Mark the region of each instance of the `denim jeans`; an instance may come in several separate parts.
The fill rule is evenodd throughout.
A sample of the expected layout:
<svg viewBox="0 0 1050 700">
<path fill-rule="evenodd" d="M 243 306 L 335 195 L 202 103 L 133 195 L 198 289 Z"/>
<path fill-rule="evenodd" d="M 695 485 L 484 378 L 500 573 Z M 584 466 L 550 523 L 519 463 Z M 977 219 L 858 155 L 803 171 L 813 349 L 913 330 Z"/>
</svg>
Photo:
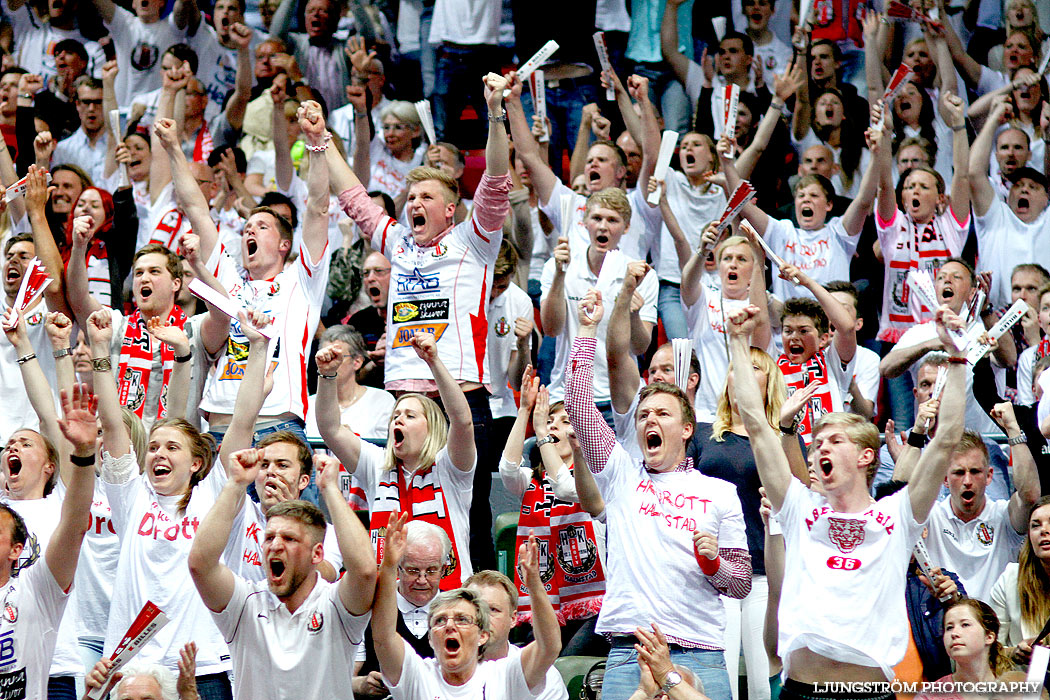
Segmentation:
<svg viewBox="0 0 1050 700">
<path fill-rule="evenodd" d="M 48 700 L 77 700 L 76 687 L 76 680 L 74 676 L 50 676 L 48 681 L 47 692 L 47 696 Z"/>
<path fill-rule="evenodd" d="M 292 433 L 309 446 L 309 441 L 306 435 L 303 422 L 295 418 L 295 420 L 284 421 L 256 431 L 253 434 L 252 444 L 256 445 L 261 439 L 273 433 L 284 431 Z M 311 476 L 311 482 L 301 493 L 299 498 L 322 507 L 319 490 L 316 485 L 316 473 Z M 219 429 L 213 429 L 208 432 L 215 438 L 217 445 L 221 446 L 227 427 Z M 250 497 L 258 501 L 254 483 L 249 485 L 248 490 Z"/>
<path fill-rule="evenodd" d="M 484 45 L 470 46 L 451 46 L 447 44 L 438 48 L 434 89 L 432 97 L 433 115 L 436 134 L 441 141 L 448 141 L 470 148 L 480 140 L 483 144 L 487 128 L 487 109 L 483 93 L 482 77 L 497 64 L 498 47 Z M 485 128 L 480 130 L 473 122 L 465 128 L 459 117 L 467 104 L 471 104 Z"/>
<path fill-rule="evenodd" d="M 649 79 L 650 98 L 653 103 L 659 105 L 665 124 L 664 128 L 684 134 L 689 129 L 694 105 L 690 104 L 683 85 L 676 78 L 673 72 L 666 64 L 642 63 L 632 62 L 632 73 Z"/>
<path fill-rule="evenodd" d="M 582 109 L 586 104 L 598 102 L 598 90 L 592 77 L 561 80 L 556 86 L 546 85 L 545 96 L 548 118 L 551 122 L 550 147 L 549 146 L 550 165 L 555 174 L 560 177 L 568 175 L 562 172 L 562 152 L 566 150 L 570 151 L 574 148 L 582 117 Z M 522 96 L 523 109 L 530 125 L 534 111 L 531 93 L 525 92 Z"/>
<path fill-rule="evenodd" d="M 885 379 L 890 409 L 890 414 L 898 431 L 908 429 L 913 425 L 915 416 L 914 397 L 912 390 L 912 376 L 909 370 L 897 377 Z M 883 341 L 881 347 L 879 356 L 884 357 L 894 348 L 895 344 Z"/>
<path fill-rule="evenodd" d="M 658 301 L 658 312 L 659 318 L 663 325 L 667 338 L 690 338 L 691 334 L 686 321 L 684 309 L 681 300 L 681 285 L 661 280 L 659 284 Z"/>
<path fill-rule="evenodd" d="M 731 700 L 730 680 L 725 665 L 724 652 L 695 649 L 684 649 L 676 645 L 671 645 L 670 655 L 673 663 L 691 669 L 703 686 L 702 693 L 712 700 Z M 615 637 L 608 658 L 602 693 L 603 700 L 627 700 L 638 687 L 640 675 L 637 663 L 637 653 L 632 646 L 636 640 L 632 637 Z"/>
<path fill-rule="evenodd" d="M 232 700 L 232 690 L 228 674 L 222 673 L 215 673 L 196 677 L 197 690 L 200 700 Z"/>
</svg>

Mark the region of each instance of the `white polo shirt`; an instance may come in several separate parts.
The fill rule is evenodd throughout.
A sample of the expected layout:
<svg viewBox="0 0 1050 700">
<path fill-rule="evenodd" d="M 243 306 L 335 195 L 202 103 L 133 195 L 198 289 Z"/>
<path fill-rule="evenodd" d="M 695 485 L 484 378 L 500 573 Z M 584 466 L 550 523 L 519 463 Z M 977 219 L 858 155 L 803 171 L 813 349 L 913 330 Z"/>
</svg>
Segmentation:
<svg viewBox="0 0 1050 700">
<path fill-rule="evenodd" d="M 1025 536 L 1016 532 L 1010 522 L 1007 500 L 987 500 L 981 513 L 972 521 L 964 522 L 955 515 L 949 497 L 936 503 L 929 516 L 926 545 L 935 566 L 943 566 L 957 574 L 969 597 L 986 600 L 994 584 L 1009 563 L 1016 561 L 1020 546 Z"/>
<path fill-rule="evenodd" d="M 822 494 L 811 491 L 796 479 L 792 479 L 777 517 L 783 531 L 788 565 L 785 570 L 780 611 L 778 650 L 789 676 L 791 652 L 802 647 L 836 661 L 880 668 L 891 681 L 894 677 L 893 666 L 903 659 L 908 645 L 909 629 L 904 593 L 907 567 L 923 526 L 913 517 L 908 487 L 873 504 L 863 513 L 837 513 Z"/>
<path fill-rule="evenodd" d="M 246 700 L 283 700 L 287 698 L 354 698 L 351 686 L 356 645 L 362 642 L 372 613 L 356 616 L 348 612 L 340 599 L 338 583 L 328 583 L 315 571 L 314 588 L 293 614 L 268 588 L 265 582 L 250 583 L 236 576 L 233 597 L 222 612 L 212 612 L 212 617 L 230 648 L 236 680 L 234 698 Z"/>
<path fill-rule="evenodd" d="M 1045 267 L 1050 266 L 1050 205 L 1032 223 L 1026 224 L 1018 218 L 1004 201 L 995 198 L 985 215 L 975 217 L 979 254 L 978 271 L 993 271 L 992 287 L 989 300 L 993 305 L 1008 306 L 1011 300 L 1011 274 L 1014 266 L 1021 263 L 1037 263 Z"/>
<path fill-rule="evenodd" d="M 611 307 L 622 286 L 628 265 L 633 259 L 619 249 L 607 252 L 597 277 L 592 273 L 587 260 L 586 248 L 581 252 L 574 253 L 565 272 L 564 289 L 566 312 L 565 324 L 560 334 L 556 337 L 556 356 L 549 387 L 551 402 L 563 400 L 565 391 L 565 369 L 572 343 L 578 332 L 579 324 L 577 306 L 580 299 L 593 287 L 601 292 L 607 311 L 599 323 L 597 331 L 598 342 L 595 355 L 594 376 L 594 397 L 596 402 L 605 402 L 610 400 L 609 380 L 604 339 L 607 333 Z M 645 300 L 639 312 L 641 320 L 656 324 L 657 318 L 658 279 L 654 271 L 649 271 L 638 286 L 637 291 Z M 545 264 L 541 280 L 541 296 L 546 298 L 553 283 L 556 261 L 552 258 Z"/>
<path fill-rule="evenodd" d="M 446 682 L 435 659 L 422 659 L 408 643 L 404 642 L 404 659 L 398 684 L 393 684 L 384 674 L 383 679 L 394 700 L 514 700 L 538 697 L 542 689 L 538 689 L 536 695 L 530 691 L 526 682 L 520 659 L 509 656 L 502 659 L 479 663 L 472 677 L 462 685 L 456 686 Z"/>
</svg>

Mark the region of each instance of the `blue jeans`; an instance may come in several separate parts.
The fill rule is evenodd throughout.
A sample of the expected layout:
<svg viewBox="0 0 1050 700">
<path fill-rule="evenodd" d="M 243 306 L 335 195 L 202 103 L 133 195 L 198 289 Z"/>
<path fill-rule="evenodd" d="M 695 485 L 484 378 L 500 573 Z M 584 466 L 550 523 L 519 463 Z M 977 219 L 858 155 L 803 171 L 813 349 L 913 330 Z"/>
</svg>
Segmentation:
<svg viewBox="0 0 1050 700">
<path fill-rule="evenodd" d="M 568 174 L 562 173 L 562 153 L 566 150 L 570 151 L 574 148 L 582 117 L 582 109 L 586 104 L 598 102 L 598 90 L 595 85 L 593 77 L 561 80 L 557 86 L 546 85 L 545 94 L 548 118 L 551 122 L 550 147 L 549 146 L 550 165 L 555 174 L 560 177 Z M 522 96 L 523 109 L 530 126 L 534 111 L 531 93 L 526 92 Z"/>
<path fill-rule="evenodd" d="M 681 301 L 681 285 L 661 280 L 659 284 L 658 301 L 658 314 L 666 335 L 669 339 L 676 338 L 690 338 L 691 336 L 685 316 L 684 308 Z"/>
<path fill-rule="evenodd" d="M 897 431 L 909 429 L 913 425 L 915 416 L 915 399 L 912 389 L 912 376 L 909 370 L 897 377 L 885 379 L 890 409 L 890 414 L 894 421 Z M 880 350 L 880 356 L 885 357 L 894 348 L 895 344 L 883 341 Z"/>
<path fill-rule="evenodd" d="M 47 696 L 48 700 L 77 700 L 75 681 L 75 676 L 50 676 L 48 681 L 47 690 Z"/>
<path fill-rule="evenodd" d="M 676 645 L 671 645 L 670 655 L 673 663 L 691 669 L 703 687 L 702 692 L 712 700 L 731 700 L 732 695 L 729 676 L 726 670 L 724 652 L 695 649 L 684 649 Z M 640 676 L 637 663 L 637 653 L 632 646 L 636 640 L 632 637 L 614 637 L 608 657 L 602 692 L 603 700 L 627 700 L 638 687 Z"/>
<path fill-rule="evenodd" d="M 676 78 L 672 70 L 664 63 L 642 63 L 632 62 L 632 73 L 649 79 L 650 97 L 654 104 L 659 104 L 666 130 L 673 130 L 683 134 L 689 129 L 694 105 L 690 104 L 683 85 Z"/>
<path fill-rule="evenodd" d="M 492 67 L 497 65 L 498 47 L 484 45 L 468 46 L 451 46 L 447 44 L 437 49 L 434 92 L 432 96 L 433 116 L 438 139 L 468 146 L 478 141 L 478 126 L 473 122 L 465 129 L 460 119 L 461 113 L 468 103 L 472 105 L 481 124 L 486 126 L 481 131 L 482 144 L 487 128 L 487 109 L 483 94 L 482 78 Z"/>
<path fill-rule="evenodd" d="M 305 432 L 303 421 L 296 419 L 278 423 L 269 427 L 258 430 L 253 433 L 252 445 L 256 445 L 261 439 L 273 433 L 284 431 L 292 433 L 306 444 L 310 444 Z M 315 505 L 321 506 L 320 494 L 316 484 L 316 474 L 312 474 L 310 483 L 301 493 L 299 498 Z M 217 445 L 221 446 L 227 427 L 223 427 L 219 429 L 213 429 L 208 432 L 215 438 Z M 254 483 L 249 485 L 248 492 L 251 498 L 258 501 Z"/>
<path fill-rule="evenodd" d="M 197 690 L 200 700 L 232 700 L 232 690 L 228 675 L 224 673 L 215 673 L 196 677 Z"/>
</svg>

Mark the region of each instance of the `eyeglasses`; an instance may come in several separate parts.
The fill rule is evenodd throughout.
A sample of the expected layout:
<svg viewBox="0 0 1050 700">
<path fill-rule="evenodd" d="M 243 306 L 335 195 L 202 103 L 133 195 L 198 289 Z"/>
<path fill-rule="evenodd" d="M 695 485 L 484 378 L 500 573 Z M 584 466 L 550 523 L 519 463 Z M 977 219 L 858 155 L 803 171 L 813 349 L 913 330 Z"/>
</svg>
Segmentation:
<svg viewBox="0 0 1050 700">
<path fill-rule="evenodd" d="M 77 99 L 78 103 L 85 106 L 100 106 L 104 103 L 102 99 Z"/>
<path fill-rule="evenodd" d="M 425 578 L 430 579 L 437 578 L 440 574 L 443 568 L 435 566 L 433 567 L 429 567 L 424 570 L 414 567 L 399 567 L 402 572 L 410 579 L 415 579 L 419 578 L 421 574 L 425 576 Z"/>
<path fill-rule="evenodd" d="M 391 271 L 391 268 L 364 268 L 362 271 L 363 276 L 366 277 L 370 275 L 374 275 L 380 277 L 389 275 Z"/>
<path fill-rule="evenodd" d="M 464 614 L 457 614 L 453 616 L 440 615 L 433 618 L 431 623 L 433 628 L 438 628 L 445 627 L 450 620 L 457 628 L 466 628 L 472 626 L 478 625 L 477 621 L 473 618 Z"/>
</svg>

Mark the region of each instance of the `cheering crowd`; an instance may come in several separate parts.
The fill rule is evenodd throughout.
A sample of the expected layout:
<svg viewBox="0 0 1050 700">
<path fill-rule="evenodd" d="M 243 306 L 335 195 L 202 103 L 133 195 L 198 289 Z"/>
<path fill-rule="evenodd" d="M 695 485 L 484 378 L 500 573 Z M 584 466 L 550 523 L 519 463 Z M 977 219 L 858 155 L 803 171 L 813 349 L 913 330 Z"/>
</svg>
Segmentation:
<svg viewBox="0 0 1050 700">
<path fill-rule="evenodd" d="M 0 0 L 0 164 L 3 309 L 0 348 L 0 697 L 13 699 L 252 700 L 299 698 L 567 700 L 558 657 L 606 657 L 585 676 L 580 698 L 688 700 L 890 698 L 894 681 L 966 684 L 1042 676 L 1050 628 L 1050 348 L 1050 89 L 1050 7 L 1032 0 L 718 1 L 321 0 L 133 0 Z M 515 546 L 496 555 L 492 516 L 508 498 L 518 508 Z"/>
</svg>

